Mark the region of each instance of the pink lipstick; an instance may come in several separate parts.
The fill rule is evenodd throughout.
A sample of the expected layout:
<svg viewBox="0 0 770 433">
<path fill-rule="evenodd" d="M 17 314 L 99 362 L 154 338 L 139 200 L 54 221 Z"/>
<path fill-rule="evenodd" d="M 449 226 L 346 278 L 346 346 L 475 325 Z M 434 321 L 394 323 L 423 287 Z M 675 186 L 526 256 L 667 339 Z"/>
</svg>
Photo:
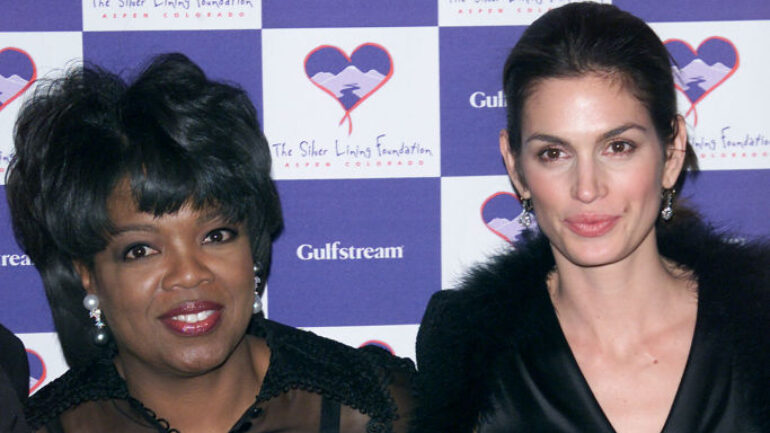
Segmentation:
<svg viewBox="0 0 770 433">
<path fill-rule="evenodd" d="M 214 329 L 218 323 L 221 316 L 222 305 L 209 301 L 190 301 L 183 303 L 177 307 L 170 310 L 163 314 L 159 318 L 167 328 L 176 333 L 185 336 L 199 336 L 207 333 Z"/>
<path fill-rule="evenodd" d="M 620 216 L 589 214 L 580 214 L 565 219 L 566 226 L 573 232 L 578 235 L 584 237 L 599 237 L 609 232 L 619 220 Z"/>
</svg>

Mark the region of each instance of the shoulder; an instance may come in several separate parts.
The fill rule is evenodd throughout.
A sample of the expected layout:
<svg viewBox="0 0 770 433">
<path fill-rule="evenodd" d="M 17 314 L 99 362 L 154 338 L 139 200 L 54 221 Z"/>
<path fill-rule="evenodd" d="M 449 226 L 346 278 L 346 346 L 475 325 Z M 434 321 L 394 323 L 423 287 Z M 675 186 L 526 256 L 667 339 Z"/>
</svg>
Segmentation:
<svg viewBox="0 0 770 433">
<path fill-rule="evenodd" d="M 264 328 L 265 336 L 271 349 L 271 365 L 263 386 L 266 398 L 279 394 L 288 388 L 298 388 L 320 393 L 341 403 L 354 408 L 378 421 L 391 422 L 398 418 L 400 410 L 393 394 L 404 392 L 399 388 L 406 388 L 406 393 L 411 395 L 411 382 L 416 370 L 411 360 L 396 357 L 381 348 L 370 346 L 357 349 L 327 338 L 268 320 L 262 320 L 260 326 Z"/>
<path fill-rule="evenodd" d="M 28 422 L 33 429 L 38 429 L 57 418 L 63 413 L 85 402 L 114 398 L 128 398 L 128 394 L 125 384 L 116 372 L 110 360 L 100 360 L 86 367 L 69 370 L 63 375 L 41 389 L 29 399 L 25 411 Z"/>
<path fill-rule="evenodd" d="M 744 322 L 767 329 L 770 324 L 770 244 L 767 239 L 749 240 L 735 237 L 726 232 L 719 232 L 696 218 L 687 218 L 670 227 L 665 227 L 658 233 L 658 244 L 662 255 L 692 270 L 697 278 L 699 297 L 707 308 L 716 308 L 714 312 L 739 325 Z"/>
<path fill-rule="evenodd" d="M 480 346 L 507 344 L 499 340 L 511 337 L 520 342 L 524 339 L 529 339 L 529 330 L 536 330 L 539 320 L 540 311 L 531 309 L 533 302 L 542 297 L 548 273 L 554 269 L 554 259 L 547 239 L 542 233 L 529 233 L 521 244 L 470 269 L 456 288 L 435 293 L 429 302 L 421 324 L 418 340 L 418 363 L 420 348 L 437 344 L 434 340 L 444 340 L 441 344 L 473 346 L 473 350 L 478 350 Z"/>
<path fill-rule="evenodd" d="M 766 393 L 765 384 L 770 383 L 770 371 L 767 367 L 770 363 L 770 246 L 766 240 L 749 240 L 737 238 L 727 233 L 717 231 L 696 219 L 685 220 L 659 233 L 658 245 L 663 255 L 692 270 L 698 282 L 699 317 L 704 320 L 712 338 L 718 338 L 721 349 L 733 354 L 735 377 L 744 388 L 747 406 L 758 409 L 757 419 L 770 420 L 770 394 Z"/>
<path fill-rule="evenodd" d="M 542 301 L 547 295 L 545 279 L 554 266 L 554 260 L 545 235 L 532 233 L 516 249 L 505 252 L 470 270 L 457 288 L 435 293 L 429 302 L 418 333 L 417 346 L 419 403 L 416 422 L 419 432 L 442 432 L 469 431 L 487 399 L 483 384 L 490 361 L 508 348 L 520 347 L 543 338 L 544 320 Z"/>
<path fill-rule="evenodd" d="M 770 281 L 770 239 L 747 239 L 736 236 L 726 231 L 719 231 L 695 217 L 687 217 L 674 223 L 658 225 L 658 244 L 661 254 L 695 271 L 699 278 L 705 278 L 709 282 L 739 281 L 752 287 L 761 286 L 766 290 Z"/>
</svg>

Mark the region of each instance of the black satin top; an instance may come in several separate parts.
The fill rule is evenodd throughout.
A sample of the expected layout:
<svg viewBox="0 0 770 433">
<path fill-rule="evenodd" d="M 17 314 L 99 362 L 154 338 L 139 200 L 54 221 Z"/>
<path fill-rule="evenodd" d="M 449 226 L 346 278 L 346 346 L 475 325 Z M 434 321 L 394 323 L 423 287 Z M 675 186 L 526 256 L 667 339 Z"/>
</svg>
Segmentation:
<svg viewBox="0 0 770 433">
<path fill-rule="evenodd" d="M 546 315 L 544 322 L 547 328 L 543 330 L 548 342 L 536 351 L 506 350 L 493 360 L 487 375 L 492 409 L 482 412 L 476 431 L 480 433 L 541 432 L 571 432 L 615 433 L 614 429 L 603 412 L 580 370 L 563 333 L 548 295 L 544 292 L 534 299 L 537 309 Z M 699 308 L 691 349 L 679 387 L 662 433 L 699 432 L 738 432 L 753 431 L 751 426 L 741 425 L 737 391 L 734 385 L 731 356 L 719 348 L 717 329 L 710 328 L 711 321 Z"/>
<path fill-rule="evenodd" d="M 420 398 L 414 425 L 418 433 L 569 432 L 615 432 L 580 370 L 563 333 L 547 290 L 547 276 L 556 267 L 550 243 L 542 233 L 531 233 L 513 250 L 507 251 L 470 270 L 457 289 L 436 292 L 430 300 L 417 337 L 418 383 Z M 690 351 L 679 386 L 662 431 L 666 433 L 723 433 L 770 432 L 770 249 L 764 243 L 732 243 L 694 217 L 679 218 L 655 230 L 661 255 L 691 271 L 697 282 L 698 309 Z"/>
</svg>

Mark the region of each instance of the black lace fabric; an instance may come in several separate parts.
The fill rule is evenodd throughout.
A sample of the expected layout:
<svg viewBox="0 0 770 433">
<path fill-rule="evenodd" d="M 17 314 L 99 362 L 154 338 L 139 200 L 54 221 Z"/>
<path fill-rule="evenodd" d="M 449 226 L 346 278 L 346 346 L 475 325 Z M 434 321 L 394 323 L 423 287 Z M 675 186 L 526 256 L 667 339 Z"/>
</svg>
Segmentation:
<svg viewBox="0 0 770 433">
<path fill-rule="evenodd" d="M 234 421 L 229 433 L 288 433 L 331 432 L 352 433 L 408 432 L 413 403 L 412 382 L 415 367 L 411 361 L 393 357 L 381 349 L 369 347 L 357 349 L 267 320 L 258 320 L 249 333 L 266 340 L 271 350 L 271 361 L 261 388 L 252 405 L 244 409 L 242 417 Z M 179 432 L 163 418 L 163 414 L 157 414 L 129 395 L 124 381 L 117 373 L 111 360 L 103 360 L 87 369 L 68 372 L 33 396 L 27 408 L 27 417 L 33 428 L 40 432 L 55 433 L 92 433 L 100 432 L 136 433 L 157 432 L 170 433 Z"/>
</svg>

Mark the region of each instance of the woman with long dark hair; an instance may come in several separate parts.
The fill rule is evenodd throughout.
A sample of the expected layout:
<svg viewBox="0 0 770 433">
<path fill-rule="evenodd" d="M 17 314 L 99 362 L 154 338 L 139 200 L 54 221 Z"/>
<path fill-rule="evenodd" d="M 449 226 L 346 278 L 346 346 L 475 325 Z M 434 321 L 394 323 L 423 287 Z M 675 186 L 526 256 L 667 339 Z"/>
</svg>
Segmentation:
<svg viewBox="0 0 770 433">
<path fill-rule="evenodd" d="M 549 11 L 526 30 L 508 57 L 503 73 L 508 117 L 508 127 L 500 133 L 500 151 L 524 210 L 518 221 L 527 226 L 536 221 L 540 231 L 528 230 L 524 243 L 470 272 L 458 290 L 442 291 L 431 298 L 416 343 L 422 403 L 417 415 L 419 432 L 729 432 L 770 431 L 770 283 L 770 252 L 765 244 L 733 242 L 713 230 L 677 201 L 687 169 L 695 170 L 696 162 L 677 103 L 669 53 L 645 22 L 611 5 L 576 3 Z"/>
</svg>

